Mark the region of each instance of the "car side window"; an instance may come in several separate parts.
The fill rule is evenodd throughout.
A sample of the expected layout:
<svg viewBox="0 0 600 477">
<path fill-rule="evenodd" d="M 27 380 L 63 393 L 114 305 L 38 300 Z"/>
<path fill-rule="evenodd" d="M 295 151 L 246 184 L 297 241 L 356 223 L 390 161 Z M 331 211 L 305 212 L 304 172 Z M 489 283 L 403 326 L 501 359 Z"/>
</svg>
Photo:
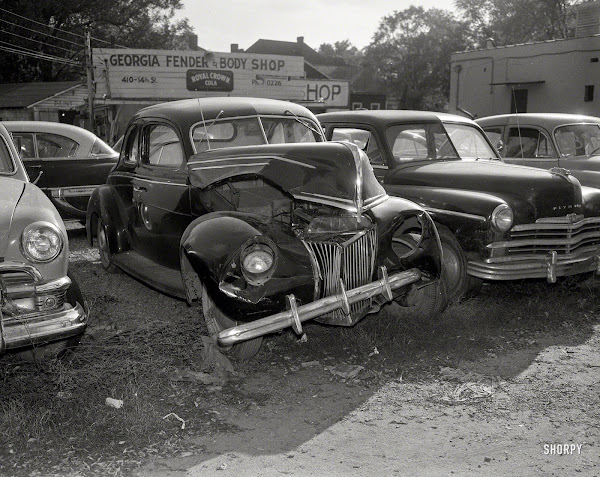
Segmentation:
<svg viewBox="0 0 600 477">
<path fill-rule="evenodd" d="M 487 136 L 492 144 L 498 149 L 498 146 L 501 144 L 503 131 L 502 132 L 502 128 L 495 127 L 493 128 L 484 129 L 484 131 Z M 498 150 L 504 155 L 504 148 L 502 147 Z"/>
<path fill-rule="evenodd" d="M 174 129 L 168 126 L 159 124 L 154 124 L 145 128 L 143 133 L 144 141 L 144 145 L 142 149 L 142 162 L 150 165 L 177 168 L 183 164 L 184 160 L 183 152 L 179 138 Z"/>
<path fill-rule="evenodd" d="M 123 160 L 124 163 L 130 165 L 134 165 L 138 163 L 139 155 L 139 127 L 136 126 L 129 130 L 125 139 L 124 140 L 124 147 L 122 148 Z"/>
<path fill-rule="evenodd" d="M 61 135 L 49 133 L 36 133 L 36 138 L 39 157 L 44 158 L 73 157 L 76 155 L 79 145 L 77 142 L 67 137 Z"/>
<path fill-rule="evenodd" d="M 385 165 L 385 161 L 383 153 L 376 136 L 369 130 L 358 128 L 333 128 L 331 140 L 334 141 L 347 141 L 356 145 L 366 153 L 372 165 Z"/>
<path fill-rule="evenodd" d="M 35 158 L 35 154 L 33 134 L 32 133 L 12 132 L 13 141 L 19 154 L 22 159 L 26 159 Z"/>
<path fill-rule="evenodd" d="M 526 128 L 511 127 L 509 130 L 508 141 L 507 141 L 505 157 L 511 158 L 513 157 L 517 158 L 521 157 L 526 158 L 551 158 L 556 157 L 556 153 L 551 142 L 546 134 L 535 128 Z"/>
<path fill-rule="evenodd" d="M 0 137 L 0 173 L 10 173 L 14 172 L 14 165 L 11 156 L 10 151 L 3 137 Z"/>
</svg>

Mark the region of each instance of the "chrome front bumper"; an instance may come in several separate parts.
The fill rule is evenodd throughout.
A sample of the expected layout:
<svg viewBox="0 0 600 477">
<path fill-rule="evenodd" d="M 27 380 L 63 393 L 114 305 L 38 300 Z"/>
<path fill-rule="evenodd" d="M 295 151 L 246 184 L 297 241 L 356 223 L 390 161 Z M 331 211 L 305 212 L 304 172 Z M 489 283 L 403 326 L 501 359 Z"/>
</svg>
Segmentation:
<svg viewBox="0 0 600 477">
<path fill-rule="evenodd" d="M 73 306 L 67 303 L 62 303 L 65 294 L 71 283 L 71 279 L 67 276 L 44 282 L 40 273 L 34 266 L 17 262 L 1 262 L 0 267 L 0 273 L 22 273 L 31 277 L 30 283 L 6 283 L 0 279 L 0 302 L 2 306 L 0 310 L 0 355 L 8 350 L 38 345 L 70 338 L 83 332 L 87 325 L 87 314 L 81 302 Z M 24 298 L 32 298 L 38 309 L 23 308 L 13 304 L 11 300 L 18 300 Z M 44 309 L 44 303 L 37 303 L 37 298 L 52 297 L 54 304 L 52 308 Z M 62 297 L 60 304 L 56 302 L 57 297 Z"/>
<path fill-rule="evenodd" d="M 558 277 L 570 276 L 588 272 L 595 272 L 600 275 L 600 248 L 591 253 L 582 256 L 563 258 L 554 251 L 533 259 L 491 262 L 492 258 L 485 261 L 469 261 L 467 271 L 468 275 L 487 280 L 511 280 L 537 278 L 546 278 L 549 283 L 555 283 Z"/>
<path fill-rule="evenodd" d="M 298 307 L 293 293 L 286 296 L 287 310 L 273 315 L 221 331 L 218 336 L 219 345 L 227 346 L 292 327 L 297 334 L 303 334 L 302 323 L 336 310 L 342 310 L 345 314 L 350 314 L 350 305 L 375 296 L 382 295 L 389 301 L 393 300 L 392 290 L 414 283 L 421 279 L 421 272 L 416 268 L 394 274 L 388 277 L 386 268 L 382 266 L 379 273 L 381 278 L 375 281 L 347 291 L 342 282 L 340 293 L 325 297 Z"/>
<path fill-rule="evenodd" d="M 64 304 L 63 309 L 50 312 L 36 312 L 8 317 L 0 317 L 0 354 L 8 350 L 24 347 L 34 346 L 70 338 L 84 332 L 87 325 L 87 316 L 81 304 L 77 303 L 74 308 Z"/>
</svg>

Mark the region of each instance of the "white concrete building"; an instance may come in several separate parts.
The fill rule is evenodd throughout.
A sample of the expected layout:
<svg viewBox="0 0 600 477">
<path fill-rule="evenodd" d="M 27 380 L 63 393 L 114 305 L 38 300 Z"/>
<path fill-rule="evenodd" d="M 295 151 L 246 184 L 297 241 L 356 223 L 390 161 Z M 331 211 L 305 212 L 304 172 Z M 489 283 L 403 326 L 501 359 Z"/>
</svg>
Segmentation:
<svg viewBox="0 0 600 477">
<path fill-rule="evenodd" d="M 451 83 L 449 108 L 453 111 L 467 111 L 476 117 L 517 112 L 552 112 L 573 113 L 600 116 L 600 1 L 581 5 L 578 11 L 577 33 L 575 38 L 496 47 L 489 41 L 486 49 L 454 53 L 451 58 Z"/>
</svg>

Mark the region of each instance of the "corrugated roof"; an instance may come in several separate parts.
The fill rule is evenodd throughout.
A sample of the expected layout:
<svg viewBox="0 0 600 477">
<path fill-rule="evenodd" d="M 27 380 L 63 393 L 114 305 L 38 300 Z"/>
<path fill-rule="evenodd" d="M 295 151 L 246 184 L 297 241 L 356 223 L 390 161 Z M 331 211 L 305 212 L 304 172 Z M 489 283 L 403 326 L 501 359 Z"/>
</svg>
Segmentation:
<svg viewBox="0 0 600 477">
<path fill-rule="evenodd" d="M 43 100 L 83 83 L 79 81 L 66 81 L 64 82 L 45 82 L 23 83 L 8 83 L 0 84 L 0 108 L 26 108 L 32 104 Z"/>
</svg>

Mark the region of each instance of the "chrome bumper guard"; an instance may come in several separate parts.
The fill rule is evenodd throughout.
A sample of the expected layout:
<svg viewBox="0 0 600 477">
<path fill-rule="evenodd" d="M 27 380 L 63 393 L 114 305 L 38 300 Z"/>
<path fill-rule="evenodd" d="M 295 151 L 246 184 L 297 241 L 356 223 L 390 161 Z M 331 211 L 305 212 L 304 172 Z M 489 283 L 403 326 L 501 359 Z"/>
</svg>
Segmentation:
<svg viewBox="0 0 600 477">
<path fill-rule="evenodd" d="M 342 281 L 341 284 L 340 293 L 324 297 L 313 302 L 297 306 L 294 294 L 286 295 L 287 310 L 258 320 L 246 323 L 221 331 L 218 336 L 219 345 L 227 346 L 292 327 L 297 334 L 303 334 L 302 323 L 327 313 L 340 309 L 350 315 L 350 305 L 357 302 L 382 294 L 389 302 L 393 299 L 392 290 L 411 284 L 421 279 L 421 272 L 415 268 L 388 276 L 386 267 L 382 266 L 379 270 L 380 279 L 353 289 L 346 291 Z"/>
<path fill-rule="evenodd" d="M 73 307 L 67 304 L 55 309 L 44 311 L 31 311 L 27 310 L 22 313 L 6 316 L 0 311 L 0 354 L 8 350 L 70 338 L 83 332 L 87 325 L 87 315 L 82 304 L 78 303 Z M 0 287 L 0 302 L 4 301 L 5 297 L 17 298 L 63 292 L 69 288 L 71 281 L 69 277 L 62 277 L 58 279 L 46 282 L 41 282 L 42 276 L 36 268 L 30 265 L 10 261 L 0 263 L 0 272 L 5 272 L 25 273 L 33 279 L 33 284 L 10 284 L 5 287 Z"/>
<path fill-rule="evenodd" d="M 481 261 L 469 261 L 467 273 L 475 277 L 488 280 L 511 280 L 537 278 L 545 278 L 550 283 L 555 283 L 558 277 L 569 276 L 589 272 L 600 274 L 600 249 L 596 249 L 592 256 L 563 258 L 554 251 L 549 252 L 545 255 L 533 260 L 519 260 L 499 262 Z"/>
<path fill-rule="evenodd" d="M 16 316 L 0 318 L 0 354 L 7 350 L 41 344 L 66 339 L 84 332 L 87 325 L 87 316 L 81 304 L 77 303 L 75 307 L 49 312 L 37 312 Z"/>
</svg>

